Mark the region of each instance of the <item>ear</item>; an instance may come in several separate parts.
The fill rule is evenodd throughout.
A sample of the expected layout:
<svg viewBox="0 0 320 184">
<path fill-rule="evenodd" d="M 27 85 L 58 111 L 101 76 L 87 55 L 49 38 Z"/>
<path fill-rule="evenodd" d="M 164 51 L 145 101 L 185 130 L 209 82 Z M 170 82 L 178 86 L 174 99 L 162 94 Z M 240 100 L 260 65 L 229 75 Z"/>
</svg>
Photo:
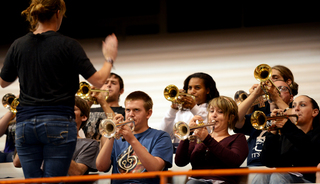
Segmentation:
<svg viewBox="0 0 320 184">
<path fill-rule="evenodd" d="M 290 79 L 289 78 L 286 82 L 288 85 L 289 86 L 292 84 L 292 80 Z"/>
<path fill-rule="evenodd" d="M 312 115 L 314 119 L 319 113 L 319 110 L 317 109 L 313 109 Z"/>
<path fill-rule="evenodd" d="M 232 113 L 229 117 L 229 122 L 232 122 L 234 119 L 234 115 Z"/>
<path fill-rule="evenodd" d="M 56 18 L 58 19 L 59 18 L 60 10 L 58 10 L 55 14 Z"/>
<path fill-rule="evenodd" d="M 147 112 L 147 118 L 148 120 L 151 116 L 153 111 L 151 110 L 153 109 L 149 109 Z"/>
<path fill-rule="evenodd" d="M 120 95 L 124 93 L 124 88 L 120 90 L 119 93 Z"/>
<path fill-rule="evenodd" d="M 293 100 L 293 95 L 290 95 L 290 104 Z"/>
<path fill-rule="evenodd" d="M 210 88 L 207 88 L 207 93 L 205 94 L 209 94 L 210 92 Z"/>
<path fill-rule="evenodd" d="M 81 120 L 82 122 L 87 120 L 88 119 L 87 116 L 83 115 L 82 117 L 81 115 Z"/>
</svg>

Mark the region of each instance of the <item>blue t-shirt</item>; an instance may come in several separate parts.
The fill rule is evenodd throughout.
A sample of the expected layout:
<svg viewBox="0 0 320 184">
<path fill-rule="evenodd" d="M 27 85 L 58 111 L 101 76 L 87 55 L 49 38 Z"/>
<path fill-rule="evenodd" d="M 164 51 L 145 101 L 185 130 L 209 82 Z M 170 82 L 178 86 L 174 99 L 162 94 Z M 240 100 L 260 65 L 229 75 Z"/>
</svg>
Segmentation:
<svg viewBox="0 0 320 184">
<path fill-rule="evenodd" d="M 151 155 L 162 158 L 165 162 L 165 166 L 164 171 L 165 171 L 172 167 L 173 151 L 171 139 L 168 133 L 160 130 L 150 128 L 144 132 L 139 134 L 135 134 L 135 136 L 140 143 L 145 147 Z M 147 172 L 139 159 L 136 155 L 130 144 L 126 141 L 120 139 L 114 141 L 114 143 L 111 157 L 113 168 L 111 173 L 138 173 Z M 111 182 L 112 184 L 125 183 L 158 183 L 160 182 L 159 178 L 149 178 L 145 179 L 141 179 L 119 180 L 112 180 Z"/>
</svg>

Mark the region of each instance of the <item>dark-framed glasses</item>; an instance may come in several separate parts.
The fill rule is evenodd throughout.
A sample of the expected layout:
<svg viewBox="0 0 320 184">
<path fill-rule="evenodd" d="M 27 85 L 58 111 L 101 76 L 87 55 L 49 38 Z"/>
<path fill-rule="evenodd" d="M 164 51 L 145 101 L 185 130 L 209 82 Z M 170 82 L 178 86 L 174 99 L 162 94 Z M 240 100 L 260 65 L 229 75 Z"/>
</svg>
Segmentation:
<svg viewBox="0 0 320 184">
<path fill-rule="evenodd" d="M 290 92 L 288 93 L 292 94 L 290 89 L 286 86 L 278 86 L 278 88 L 280 91 L 281 92 Z"/>
</svg>

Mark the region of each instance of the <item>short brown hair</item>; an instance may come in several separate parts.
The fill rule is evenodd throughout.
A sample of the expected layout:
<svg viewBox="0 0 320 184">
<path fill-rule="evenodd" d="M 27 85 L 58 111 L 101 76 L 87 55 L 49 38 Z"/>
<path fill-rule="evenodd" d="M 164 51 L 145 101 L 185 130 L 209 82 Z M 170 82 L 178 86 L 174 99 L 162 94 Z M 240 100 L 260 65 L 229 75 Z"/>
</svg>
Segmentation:
<svg viewBox="0 0 320 184">
<path fill-rule="evenodd" d="M 127 101 L 142 100 L 144 101 L 144 107 L 146 111 L 150 110 L 151 108 L 152 110 L 153 104 L 151 97 L 146 93 L 142 91 L 135 91 L 131 93 L 126 97 L 125 102 L 126 103 Z"/>
<path fill-rule="evenodd" d="M 87 120 L 86 121 L 82 121 L 80 128 L 80 129 L 84 127 L 86 125 L 88 118 L 89 120 L 90 111 L 90 107 L 86 101 L 87 100 L 85 100 L 78 96 L 75 96 L 75 106 L 76 106 L 80 109 L 81 113 L 81 116 L 86 116 L 87 118 Z"/>
<path fill-rule="evenodd" d="M 214 106 L 217 107 L 222 110 L 225 117 L 228 117 L 229 121 L 228 122 L 228 128 L 234 130 L 236 122 L 239 120 L 238 111 L 238 107 L 236 103 L 232 98 L 225 96 L 221 96 L 213 99 L 209 102 L 207 109 L 209 111 L 210 108 Z"/>
</svg>

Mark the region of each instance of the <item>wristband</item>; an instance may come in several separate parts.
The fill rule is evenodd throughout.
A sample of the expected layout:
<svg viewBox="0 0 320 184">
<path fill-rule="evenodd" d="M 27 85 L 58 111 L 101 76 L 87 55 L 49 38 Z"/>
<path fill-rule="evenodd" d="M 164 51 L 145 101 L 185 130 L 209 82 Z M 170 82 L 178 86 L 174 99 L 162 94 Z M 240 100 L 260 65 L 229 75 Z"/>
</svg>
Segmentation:
<svg viewBox="0 0 320 184">
<path fill-rule="evenodd" d="M 285 112 L 290 109 L 289 108 L 288 106 L 286 109 L 285 108 L 283 112 Z"/>
</svg>

